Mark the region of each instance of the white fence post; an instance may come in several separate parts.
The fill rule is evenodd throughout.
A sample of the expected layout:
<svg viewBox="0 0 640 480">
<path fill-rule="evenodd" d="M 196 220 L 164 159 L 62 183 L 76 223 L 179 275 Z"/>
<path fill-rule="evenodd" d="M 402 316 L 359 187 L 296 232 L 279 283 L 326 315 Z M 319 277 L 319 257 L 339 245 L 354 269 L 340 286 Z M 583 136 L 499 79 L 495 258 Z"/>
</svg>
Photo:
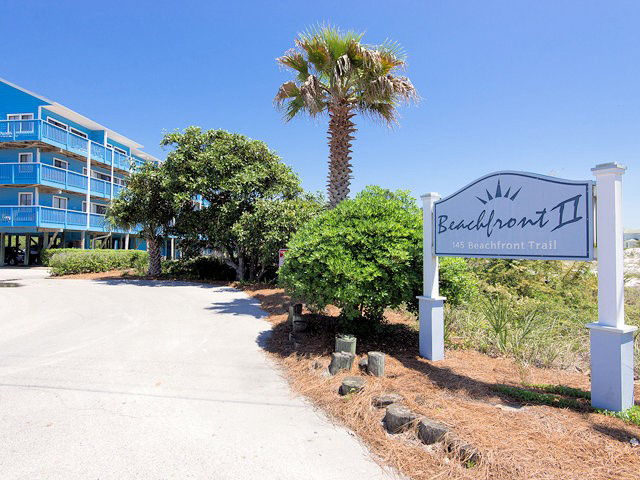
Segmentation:
<svg viewBox="0 0 640 480">
<path fill-rule="evenodd" d="M 444 359 L 444 297 L 439 296 L 438 258 L 433 255 L 433 210 L 435 202 L 441 198 L 439 194 L 432 192 L 422 196 L 423 204 L 423 273 L 424 279 L 423 296 L 419 296 L 419 349 L 420 355 L 430 360 L 435 361 Z"/>
<path fill-rule="evenodd" d="M 617 163 L 599 164 L 592 170 L 596 178 L 597 212 L 598 306 L 598 322 L 586 325 L 590 332 L 591 376 L 591 401 L 593 407 L 616 411 L 622 411 L 634 405 L 634 397 L 633 393 L 634 379 L 633 333 L 638 327 L 624 325 L 624 256 L 622 216 L 622 176 L 627 168 Z"/>
</svg>

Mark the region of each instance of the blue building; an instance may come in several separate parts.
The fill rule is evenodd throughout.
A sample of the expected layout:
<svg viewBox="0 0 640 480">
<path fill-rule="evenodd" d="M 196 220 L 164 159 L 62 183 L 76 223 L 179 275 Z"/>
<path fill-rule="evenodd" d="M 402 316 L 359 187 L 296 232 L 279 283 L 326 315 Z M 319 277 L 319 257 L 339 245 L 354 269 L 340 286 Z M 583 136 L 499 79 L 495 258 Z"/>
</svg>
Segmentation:
<svg viewBox="0 0 640 480">
<path fill-rule="evenodd" d="M 25 253 L 24 262 L 28 264 L 43 248 L 62 247 L 93 248 L 145 249 L 144 241 L 136 235 L 138 231 L 127 231 L 110 228 L 104 215 L 111 199 L 116 197 L 125 185 L 132 168 L 145 162 L 159 162 L 156 158 L 142 151 L 142 145 L 81 115 L 70 109 L 0 78 L 0 266 L 4 264 L 19 246 Z"/>
</svg>

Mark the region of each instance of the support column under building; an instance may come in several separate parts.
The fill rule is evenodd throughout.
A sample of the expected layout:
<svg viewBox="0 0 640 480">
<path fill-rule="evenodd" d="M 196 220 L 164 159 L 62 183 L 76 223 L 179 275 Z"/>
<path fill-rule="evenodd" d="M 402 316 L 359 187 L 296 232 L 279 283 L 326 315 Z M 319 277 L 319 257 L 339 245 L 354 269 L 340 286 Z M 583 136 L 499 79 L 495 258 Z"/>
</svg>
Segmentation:
<svg viewBox="0 0 640 480">
<path fill-rule="evenodd" d="M 29 265 L 30 256 L 31 242 L 31 235 L 27 234 L 25 238 L 24 263 L 25 267 Z"/>
</svg>

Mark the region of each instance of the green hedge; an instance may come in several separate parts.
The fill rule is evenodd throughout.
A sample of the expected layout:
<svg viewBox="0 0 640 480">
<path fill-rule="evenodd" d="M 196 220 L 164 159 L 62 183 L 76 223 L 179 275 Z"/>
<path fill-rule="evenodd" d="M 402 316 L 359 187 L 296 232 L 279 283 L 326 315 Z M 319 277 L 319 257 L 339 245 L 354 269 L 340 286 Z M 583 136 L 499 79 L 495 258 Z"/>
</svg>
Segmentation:
<svg viewBox="0 0 640 480">
<path fill-rule="evenodd" d="M 148 262 L 148 255 L 146 251 L 132 250 L 118 250 L 96 249 L 87 250 L 77 249 L 52 249 L 47 251 L 43 256 L 43 263 L 49 267 L 53 275 L 64 275 L 69 274 L 101 272 L 118 269 L 127 269 L 132 268 L 143 269 Z"/>
<path fill-rule="evenodd" d="M 162 273 L 167 276 L 198 280 L 233 281 L 236 277 L 236 271 L 217 258 L 208 256 L 200 256 L 195 258 L 172 260 L 165 260 L 162 264 Z"/>
</svg>

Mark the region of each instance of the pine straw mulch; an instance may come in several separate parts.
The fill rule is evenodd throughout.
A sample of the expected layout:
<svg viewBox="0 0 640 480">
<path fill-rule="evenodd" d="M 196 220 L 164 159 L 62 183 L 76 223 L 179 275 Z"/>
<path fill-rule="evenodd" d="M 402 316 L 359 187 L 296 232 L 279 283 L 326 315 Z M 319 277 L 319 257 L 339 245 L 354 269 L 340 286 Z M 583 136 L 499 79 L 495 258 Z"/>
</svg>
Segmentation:
<svg viewBox="0 0 640 480">
<path fill-rule="evenodd" d="M 57 279 L 78 279 L 97 280 L 110 279 L 124 277 L 128 277 L 135 278 L 135 271 L 133 268 L 128 270 L 113 270 L 101 272 L 70 274 L 58 276 L 53 276 L 50 278 Z"/>
<path fill-rule="evenodd" d="M 446 360 L 433 363 L 418 357 L 418 333 L 410 324 L 414 321 L 401 314 L 389 314 L 387 330 L 376 340 L 357 343 L 359 356 L 370 350 L 387 352 L 386 378 L 368 377 L 364 392 L 341 398 L 336 392 L 345 375 L 359 375 L 356 364 L 352 372 L 329 377 L 325 374 L 333 348 L 336 310 L 331 308 L 326 315 L 305 314 L 311 330 L 301 341 L 301 346 L 295 352 L 289 339 L 290 328 L 286 324 L 288 299 L 279 288 L 255 286 L 242 288 L 246 293 L 260 301 L 273 326 L 273 335 L 266 349 L 282 365 L 293 388 L 358 435 L 381 464 L 390 465 L 412 479 L 458 478 L 535 479 L 636 479 L 640 477 L 640 447 L 634 447 L 628 442 L 633 437 L 640 439 L 640 428 L 617 419 L 598 414 L 543 406 L 514 404 L 494 391 L 495 384 L 558 384 L 589 390 L 588 375 L 551 369 L 521 368 L 509 359 L 492 357 L 468 350 L 448 350 Z M 411 433 L 388 435 L 380 424 L 385 410 L 372 408 L 372 398 L 384 392 L 395 392 L 402 395 L 411 410 L 449 425 L 458 437 L 476 447 L 481 455 L 481 461 L 470 469 L 451 457 L 439 446 L 424 447 Z"/>
</svg>

